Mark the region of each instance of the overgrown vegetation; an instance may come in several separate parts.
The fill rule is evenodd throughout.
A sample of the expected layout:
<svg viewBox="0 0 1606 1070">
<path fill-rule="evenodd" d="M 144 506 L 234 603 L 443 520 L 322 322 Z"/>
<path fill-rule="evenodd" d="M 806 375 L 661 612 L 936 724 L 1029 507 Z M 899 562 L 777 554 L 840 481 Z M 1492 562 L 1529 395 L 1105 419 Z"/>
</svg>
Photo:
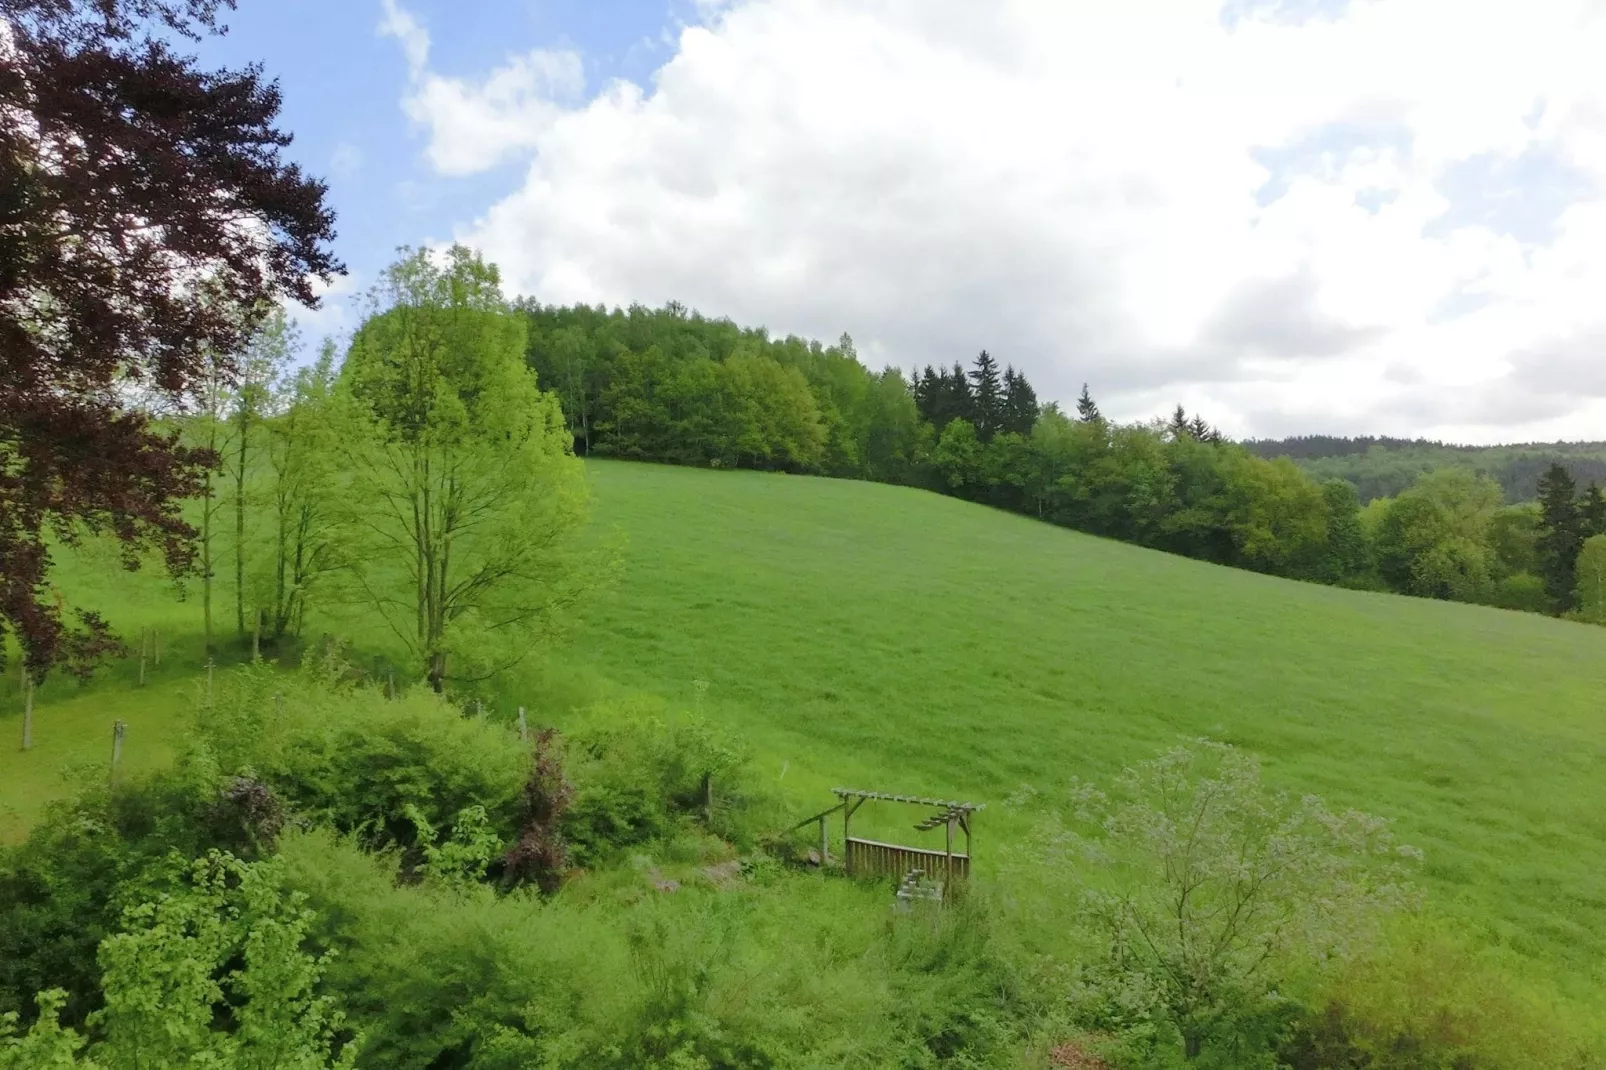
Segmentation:
<svg viewBox="0 0 1606 1070">
<path fill-rule="evenodd" d="M 600 731 L 522 741 L 514 724 L 464 715 L 423 686 L 392 700 L 375 686 L 346 682 L 332 657 L 288 675 L 261 668 L 231 671 L 195 712 L 193 743 L 171 771 L 113 789 L 95 788 L 56 808 L 24 845 L 0 855 L 0 1066 L 590 1067 L 1005 1066 L 1075 1044 L 1111 1066 L 1250 1065 L 1487 1066 L 1589 1065 L 1588 1036 L 1563 1023 L 1537 1037 L 1525 994 L 1496 972 L 1468 972 L 1467 951 L 1397 912 L 1412 905 L 1384 824 L 1264 789 L 1253 757 L 1218 743 L 1171 751 L 1124 774 L 1116 798 L 1073 783 L 1070 808 L 1043 827 L 1049 849 L 1026 851 L 1006 890 L 984 878 L 956 903 L 894 914 L 888 889 L 785 864 L 760 849 L 776 815 L 753 780 L 744 745 L 692 714 L 667 720 L 610 710 Z M 543 880 L 506 863 L 509 845 L 526 842 L 532 816 L 575 847 Z M 516 799 L 531 792 L 574 799 L 539 813 Z M 712 773 L 724 803 L 710 810 L 704 785 Z M 1497 1008 L 1511 1016 L 1503 1026 L 1480 1016 Z"/>
</svg>

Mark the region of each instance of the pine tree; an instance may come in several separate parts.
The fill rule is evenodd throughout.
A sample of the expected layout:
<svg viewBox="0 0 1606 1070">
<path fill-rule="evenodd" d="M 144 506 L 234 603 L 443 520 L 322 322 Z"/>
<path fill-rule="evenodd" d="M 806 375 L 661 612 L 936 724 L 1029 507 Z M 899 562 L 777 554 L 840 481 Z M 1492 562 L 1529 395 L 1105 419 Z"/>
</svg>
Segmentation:
<svg viewBox="0 0 1606 1070">
<path fill-rule="evenodd" d="M 1539 480 L 1538 488 L 1541 507 L 1541 519 L 1538 546 L 1541 572 L 1547 592 L 1557 612 L 1563 612 L 1572 607 L 1575 594 L 1575 578 L 1576 562 L 1583 540 L 1580 511 L 1575 482 L 1568 470 L 1559 464 L 1553 462 Z"/>
<path fill-rule="evenodd" d="M 1183 406 L 1179 403 L 1175 409 L 1168 426 L 1168 430 L 1173 440 L 1180 440 L 1185 438 L 1192 437 L 1192 428 Z"/>
<path fill-rule="evenodd" d="M 978 436 L 985 443 L 1000 429 L 1003 397 L 998 367 L 995 361 L 984 349 L 976 359 L 969 375 L 973 388 L 975 423 Z"/>
<path fill-rule="evenodd" d="M 1084 383 L 1077 403 L 1078 417 L 1083 422 L 1097 422 L 1103 420 L 1099 409 L 1089 393 L 1088 384 Z"/>
<path fill-rule="evenodd" d="M 974 426 L 977 422 L 976 399 L 963 365 L 956 361 L 947 377 L 947 388 L 945 392 L 947 407 L 943 423 L 955 418 L 964 418 Z"/>
<path fill-rule="evenodd" d="M 1038 416 L 1039 406 L 1035 391 L 1025 376 L 1009 366 L 1005 371 L 1003 379 L 1004 389 L 1003 407 L 1004 411 L 1003 430 L 1029 436 Z"/>
<path fill-rule="evenodd" d="M 1581 537 L 1585 539 L 1598 535 L 1606 534 L 1606 493 L 1597 483 L 1592 481 L 1580 500 Z"/>
<path fill-rule="evenodd" d="M 922 419 L 935 425 L 938 421 L 938 412 L 945 387 L 942 374 L 935 371 L 929 363 L 916 375 L 912 377 L 912 393 L 919 413 Z"/>
</svg>

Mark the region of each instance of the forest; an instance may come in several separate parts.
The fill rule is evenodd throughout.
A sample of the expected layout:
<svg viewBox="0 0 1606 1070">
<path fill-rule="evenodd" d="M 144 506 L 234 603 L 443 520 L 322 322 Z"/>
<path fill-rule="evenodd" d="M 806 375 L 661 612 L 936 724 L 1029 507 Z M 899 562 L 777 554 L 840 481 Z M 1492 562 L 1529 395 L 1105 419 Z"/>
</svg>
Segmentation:
<svg viewBox="0 0 1606 1070">
<path fill-rule="evenodd" d="M 1376 498 L 1397 496 L 1423 474 L 1441 467 L 1462 468 L 1496 481 L 1509 504 L 1537 501 L 1540 478 L 1554 463 L 1566 468 L 1579 483 L 1606 482 L 1606 442 L 1536 443 L 1495 446 L 1468 446 L 1426 441 L 1367 436 L 1353 438 L 1313 435 L 1277 440 L 1247 440 L 1243 445 L 1258 455 L 1269 458 L 1288 456 L 1318 480 L 1341 478 L 1355 485 L 1363 505 Z"/>
<path fill-rule="evenodd" d="M 577 453 L 671 463 L 806 472 L 919 486 L 1094 534 L 1224 565 L 1296 579 L 1606 622 L 1598 574 L 1606 564 L 1606 497 L 1590 475 L 1604 467 L 1583 450 L 1555 455 L 1512 451 L 1495 473 L 1517 490 L 1509 491 L 1483 468 L 1455 462 L 1461 455 L 1490 461 L 1489 451 L 1363 440 L 1236 444 L 1179 406 L 1168 418 L 1123 425 L 1105 419 L 1086 386 L 1072 408 L 1039 399 L 1026 374 L 988 355 L 911 373 L 865 368 L 847 335 L 831 347 L 703 317 L 676 304 L 657 310 L 554 307 L 520 301 L 528 325 L 529 364 L 559 397 Z M 1536 493 L 1518 496 L 1530 479 Z M 1379 496 L 1379 484 L 1400 488 Z"/>
</svg>

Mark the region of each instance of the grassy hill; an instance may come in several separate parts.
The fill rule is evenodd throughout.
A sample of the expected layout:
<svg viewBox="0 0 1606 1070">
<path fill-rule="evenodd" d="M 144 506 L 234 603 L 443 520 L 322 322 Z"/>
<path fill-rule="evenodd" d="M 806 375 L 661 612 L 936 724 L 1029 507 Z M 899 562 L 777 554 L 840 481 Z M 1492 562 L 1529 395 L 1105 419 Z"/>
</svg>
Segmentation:
<svg viewBox="0 0 1606 1070">
<path fill-rule="evenodd" d="M 550 679 L 598 678 L 693 704 L 696 680 L 708 681 L 706 707 L 740 723 L 802 800 L 824 801 L 831 784 L 970 796 L 995 804 L 978 825 L 979 863 L 1014 830 L 996 804 L 1023 783 L 1054 791 L 1073 775 L 1098 779 L 1168 743 L 1205 734 L 1260 751 L 1276 781 L 1398 819 L 1402 836 L 1427 851 L 1426 873 L 1435 900 L 1524 952 L 1589 975 L 1606 959 L 1606 889 L 1598 866 L 1606 841 L 1606 630 L 1511 612 L 1300 584 L 1198 563 L 1079 534 L 920 491 L 857 482 L 592 462 L 601 520 L 630 537 L 626 580 L 595 607 Z"/>
<path fill-rule="evenodd" d="M 1425 877 L 1436 909 L 1484 927 L 1489 938 L 1532 957 L 1582 997 L 1606 985 L 1606 892 L 1599 861 L 1606 846 L 1606 631 L 1531 615 L 1292 583 L 1108 542 L 924 492 L 875 484 L 591 461 L 600 530 L 621 530 L 629 541 L 623 580 L 589 607 L 569 646 L 506 682 L 493 704 L 505 715 L 518 703 L 565 724 L 594 698 L 624 693 L 737 723 L 803 815 L 828 805 L 831 785 L 938 794 L 990 803 L 977 826 L 978 867 L 987 872 L 1028 819 L 1001 802 L 1023 784 L 1057 792 L 1072 775 L 1100 779 L 1170 743 L 1204 734 L 1257 750 L 1275 781 L 1397 819 L 1401 837 L 1427 851 Z M 41 766 L 103 759 L 111 718 L 126 706 L 156 707 L 178 678 L 131 692 L 128 667 L 85 690 L 59 682 L 42 698 L 39 723 L 73 739 L 24 760 L 11 742 L 0 748 L 0 793 L 18 830 L 46 788 Z M 158 616 L 175 633 L 199 611 L 160 598 L 161 583 L 146 577 L 151 594 L 121 599 L 112 616 L 126 628 Z M 131 733 L 159 760 L 163 728 L 150 719 Z M 15 686 L 1 701 L 0 739 L 17 732 Z"/>
</svg>

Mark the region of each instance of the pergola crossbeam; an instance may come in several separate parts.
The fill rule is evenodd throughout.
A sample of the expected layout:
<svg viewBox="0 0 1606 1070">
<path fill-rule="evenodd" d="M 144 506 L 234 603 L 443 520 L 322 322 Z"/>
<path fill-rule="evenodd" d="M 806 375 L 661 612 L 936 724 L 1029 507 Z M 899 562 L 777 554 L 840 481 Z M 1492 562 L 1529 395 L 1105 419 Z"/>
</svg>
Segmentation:
<svg viewBox="0 0 1606 1070">
<path fill-rule="evenodd" d="M 842 799 L 879 800 L 926 806 L 966 813 L 976 812 L 985 809 L 985 805 L 951 800 L 941 800 L 917 796 L 839 788 L 833 788 L 832 792 Z"/>
</svg>

